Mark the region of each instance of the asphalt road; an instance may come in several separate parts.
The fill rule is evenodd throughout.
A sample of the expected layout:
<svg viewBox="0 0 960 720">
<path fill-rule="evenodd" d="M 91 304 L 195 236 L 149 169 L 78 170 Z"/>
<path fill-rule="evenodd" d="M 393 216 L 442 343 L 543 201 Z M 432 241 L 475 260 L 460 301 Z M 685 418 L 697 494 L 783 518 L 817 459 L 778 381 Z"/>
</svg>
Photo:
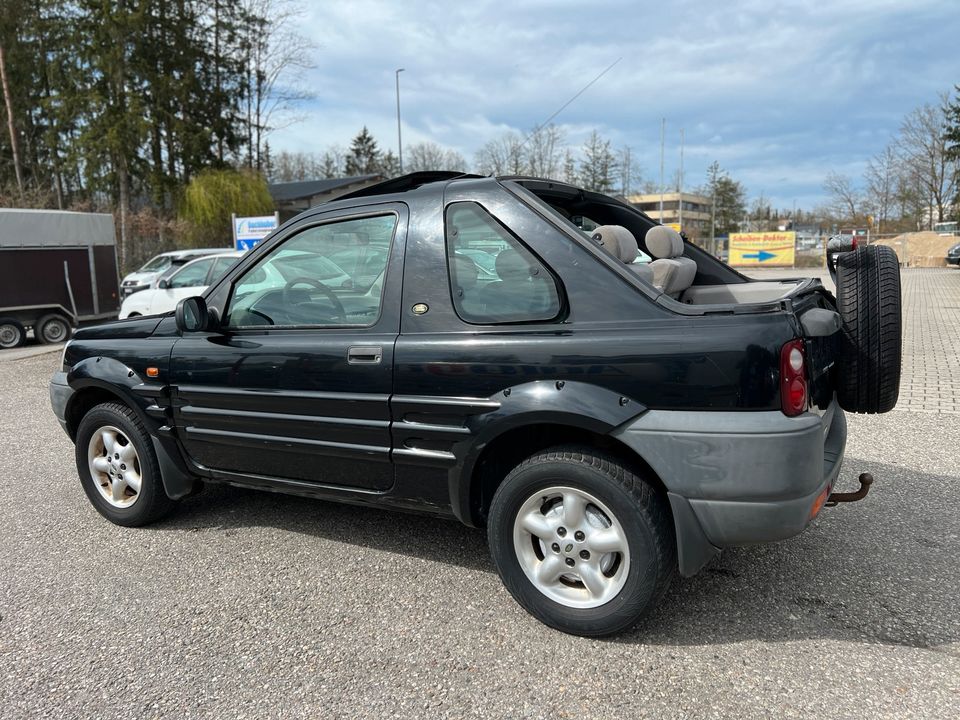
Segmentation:
<svg viewBox="0 0 960 720">
<path fill-rule="evenodd" d="M 88 505 L 76 478 L 72 446 L 49 410 L 46 387 L 59 355 L 49 354 L 0 364 L 0 717 L 141 718 L 459 717 L 682 718 L 957 718 L 960 709 L 960 415 L 898 410 L 880 417 L 853 416 L 841 484 L 852 489 L 857 473 L 870 470 L 878 480 L 865 502 L 826 510 L 803 535 L 780 544 L 727 551 L 696 578 L 675 581 L 661 608 L 632 633 L 612 640 L 592 641 L 553 632 L 526 615 L 499 584 L 481 532 L 429 518 L 215 486 L 186 501 L 170 520 L 134 531 L 109 525 Z"/>
</svg>

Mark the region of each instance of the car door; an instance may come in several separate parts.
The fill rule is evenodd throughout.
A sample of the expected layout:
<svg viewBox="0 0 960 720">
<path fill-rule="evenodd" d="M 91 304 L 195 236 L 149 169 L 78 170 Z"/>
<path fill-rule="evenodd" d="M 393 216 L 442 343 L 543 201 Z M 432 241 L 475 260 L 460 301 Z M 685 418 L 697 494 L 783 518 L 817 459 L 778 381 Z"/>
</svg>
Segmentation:
<svg viewBox="0 0 960 720">
<path fill-rule="evenodd" d="M 219 332 L 188 334 L 176 342 L 171 355 L 171 382 L 177 432 L 188 455 L 198 464 L 223 475 L 279 482 L 383 490 L 392 486 L 389 398 L 392 388 L 393 349 L 398 334 L 403 245 L 407 224 L 406 206 L 388 202 L 362 212 L 342 211 L 312 217 L 289 230 L 231 276 Z M 380 271 L 373 277 L 365 267 L 363 276 L 353 275 L 333 262 L 329 256 L 360 245 L 383 247 Z"/>
<path fill-rule="evenodd" d="M 186 264 L 179 270 L 163 281 L 164 286 L 149 290 L 152 294 L 149 314 L 158 314 L 173 310 L 181 299 L 202 294 L 207 285 L 207 279 L 215 262 L 215 258 L 203 258 Z"/>
</svg>

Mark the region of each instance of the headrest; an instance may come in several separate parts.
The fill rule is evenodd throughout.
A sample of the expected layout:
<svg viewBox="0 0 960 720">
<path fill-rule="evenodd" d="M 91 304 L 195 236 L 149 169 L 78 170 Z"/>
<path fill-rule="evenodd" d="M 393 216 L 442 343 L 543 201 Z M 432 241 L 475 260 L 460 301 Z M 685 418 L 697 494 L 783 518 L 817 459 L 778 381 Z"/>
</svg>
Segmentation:
<svg viewBox="0 0 960 720">
<path fill-rule="evenodd" d="M 495 262 L 495 268 L 500 280 L 511 280 L 526 279 L 530 277 L 531 271 L 529 265 L 519 252 L 510 248 L 506 248 L 497 254 Z"/>
<path fill-rule="evenodd" d="M 468 290 L 473 288 L 477 285 L 478 277 L 478 268 L 474 261 L 468 257 L 454 254 L 455 272 L 454 274 L 456 283 L 459 288 L 463 290 Z"/>
<path fill-rule="evenodd" d="M 668 226 L 658 225 L 649 229 L 645 236 L 645 242 L 648 253 L 655 259 L 663 259 L 683 256 L 683 240 L 678 232 Z"/>
<path fill-rule="evenodd" d="M 637 256 L 638 250 L 638 244 L 633 234 L 623 226 L 615 225 L 604 225 L 596 228 L 590 238 L 605 248 L 625 263 L 633 263 Z"/>
</svg>

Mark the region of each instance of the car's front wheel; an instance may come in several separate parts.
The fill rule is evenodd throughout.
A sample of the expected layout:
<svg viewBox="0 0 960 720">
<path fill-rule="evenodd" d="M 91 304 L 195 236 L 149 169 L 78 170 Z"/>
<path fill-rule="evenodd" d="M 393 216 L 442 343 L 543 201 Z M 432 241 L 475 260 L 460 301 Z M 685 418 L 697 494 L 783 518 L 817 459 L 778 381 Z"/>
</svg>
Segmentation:
<svg viewBox="0 0 960 720">
<path fill-rule="evenodd" d="M 490 508 L 488 534 L 492 555 L 505 586 L 522 606 L 547 625 L 572 634 L 594 636 L 614 634 L 630 628 L 659 601 L 673 576 L 677 565 L 675 540 L 667 502 L 652 487 L 617 459 L 585 448 L 561 447 L 534 454 L 511 471 L 497 490 Z"/>
<path fill-rule="evenodd" d="M 104 403 L 93 408 L 84 416 L 78 428 L 75 444 L 77 469 L 86 495 L 98 512 L 115 524 L 131 527 L 141 526 L 159 519 L 171 511 L 176 503 L 167 496 L 163 488 L 157 457 L 148 433 L 134 411 L 119 403 Z"/>
</svg>

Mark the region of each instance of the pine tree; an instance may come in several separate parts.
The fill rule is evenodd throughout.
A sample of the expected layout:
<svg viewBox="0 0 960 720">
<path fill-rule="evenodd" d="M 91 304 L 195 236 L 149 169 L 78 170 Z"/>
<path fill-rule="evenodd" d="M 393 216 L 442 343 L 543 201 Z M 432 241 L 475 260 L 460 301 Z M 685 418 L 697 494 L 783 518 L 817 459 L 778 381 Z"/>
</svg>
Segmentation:
<svg viewBox="0 0 960 720">
<path fill-rule="evenodd" d="M 714 161 L 707 169 L 707 184 L 704 193 L 713 199 L 714 209 L 714 235 L 724 235 L 738 231 L 740 222 L 746 213 L 746 191 L 740 183 L 729 178 L 725 171 L 721 169 L 718 162 Z"/>
<path fill-rule="evenodd" d="M 616 157 L 611 149 L 610 142 L 604 139 L 594 130 L 583 146 L 583 157 L 580 164 L 580 179 L 582 184 L 586 189 L 604 193 L 612 191 L 614 187 L 614 179 L 617 167 Z"/>
<path fill-rule="evenodd" d="M 377 174 L 381 172 L 381 154 L 373 137 L 365 125 L 352 141 L 349 153 L 346 158 L 345 171 L 347 176 Z"/>
</svg>

